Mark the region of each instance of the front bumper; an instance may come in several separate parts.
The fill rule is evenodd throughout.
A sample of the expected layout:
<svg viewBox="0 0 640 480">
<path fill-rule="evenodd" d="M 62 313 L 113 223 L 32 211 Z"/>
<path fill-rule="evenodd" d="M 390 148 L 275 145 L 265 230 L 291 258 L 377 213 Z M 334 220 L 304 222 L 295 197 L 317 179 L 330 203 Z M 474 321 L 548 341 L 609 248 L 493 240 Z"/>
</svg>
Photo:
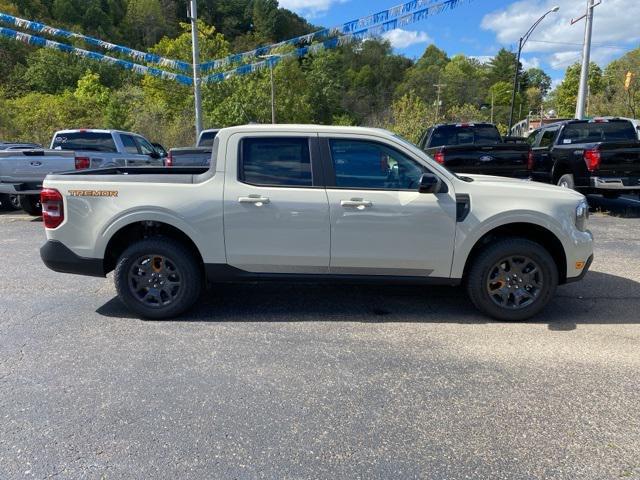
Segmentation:
<svg viewBox="0 0 640 480">
<path fill-rule="evenodd" d="M 47 267 L 56 272 L 98 277 L 105 277 L 103 263 L 103 259 L 87 258 L 78 256 L 61 242 L 54 240 L 49 240 L 40 248 L 40 254 L 43 261 Z"/>
<path fill-rule="evenodd" d="M 594 259 L 594 255 L 592 254 L 588 259 L 580 274 L 578 276 L 571 278 L 567 278 L 566 283 L 573 283 L 578 282 L 584 279 L 584 278 L 588 272 Z"/>
</svg>

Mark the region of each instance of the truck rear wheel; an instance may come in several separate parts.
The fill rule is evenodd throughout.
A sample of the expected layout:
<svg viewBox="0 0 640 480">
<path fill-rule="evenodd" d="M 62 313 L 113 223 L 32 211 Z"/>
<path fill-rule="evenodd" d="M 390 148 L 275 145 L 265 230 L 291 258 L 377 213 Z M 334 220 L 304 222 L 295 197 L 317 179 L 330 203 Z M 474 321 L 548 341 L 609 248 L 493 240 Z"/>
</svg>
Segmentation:
<svg viewBox="0 0 640 480">
<path fill-rule="evenodd" d="M 40 197 L 37 195 L 26 195 L 20 197 L 20 204 L 23 210 L 27 213 L 32 216 L 42 216 L 42 208 L 40 202 Z"/>
<path fill-rule="evenodd" d="M 558 179 L 557 184 L 558 186 L 571 189 L 575 189 L 575 182 L 574 175 L 572 174 L 564 174 Z"/>
<path fill-rule="evenodd" d="M 119 297 L 129 309 L 144 318 L 151 319 L 169 319 L 179 316 L 193 306 L 200 296 L 202 287 L 202 274 L 198 261 L 192 253 L 179 242 L 165 237 L 156 237 L 142 240 L 132 245 L 120 256 L 115 269 L 115 284 Z"/>
<path fill-rule="evenodd" d="M 537 243 L 521 238 L 505 238 L 495 242 L 482 251 L 474 260 L 468 272 L 466 279 L 467 292 L 471 300 L 480 311 L 498 320 L 509 321 L 521 321 L 531 318 L 542 310 L 549 302 L 555 293 L 558 283 L 558 273 L 556 265 L 548 251 Z"/>
</svg>

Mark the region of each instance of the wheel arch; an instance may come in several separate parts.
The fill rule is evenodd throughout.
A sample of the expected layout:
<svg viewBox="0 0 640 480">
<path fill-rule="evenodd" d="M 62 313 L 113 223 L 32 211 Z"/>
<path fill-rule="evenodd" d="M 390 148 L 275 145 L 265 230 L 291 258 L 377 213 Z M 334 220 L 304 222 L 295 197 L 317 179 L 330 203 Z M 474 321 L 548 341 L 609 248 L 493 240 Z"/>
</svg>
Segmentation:
<svg viewBox="0 0 640 480">
<path fill-rule="evenodd" d="M 493 241 L 499 238 L 507 238 L 520 237 L 537 243 L 547 250 L 553 258 L 558 270 L 559 283 L 562 284 L 566 283 L 567 277 L 567 258 L 565 249 L 563 244 L 556 234 L 549 229 L 539 224 L 527 222 L 514 222 L 500 225 L 493 228 L 476 240 L 465 261 L 462 276 L 465 279 L 469 269 L 474 260 L 483 249 Z"/>
<path fill-rule="evenodd" d="M 106 274 L 114 270 L 119 257 L 129 245 L 135 242 L 146 238 L 159 237 L 165 237 L 178 241 L 182 244 L 193 254 L 200 264 L 204 269 L 204 261 L 200 250 L 191 237 L 185 233 L 182 229 L 164 221 L 152 220 L 138 220 L 126 224 L 120 227 L 109 239 L 104 249 L 103 260 L 104 273 Z"/>
</svg>

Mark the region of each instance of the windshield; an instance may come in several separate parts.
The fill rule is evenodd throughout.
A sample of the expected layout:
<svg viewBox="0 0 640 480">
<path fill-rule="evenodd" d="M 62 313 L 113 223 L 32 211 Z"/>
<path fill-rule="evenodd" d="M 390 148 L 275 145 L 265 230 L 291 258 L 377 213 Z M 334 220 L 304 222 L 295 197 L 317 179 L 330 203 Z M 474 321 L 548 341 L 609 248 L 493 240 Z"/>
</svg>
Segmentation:
<svg viewBox="0 0 640 480">
<path fill-rule="evenodd" d="M 115 153 L 117 150 L 111 134 L 110 133 L 88 132 L 64 132 L 56 135 L 52 144 L 52 149 L 61 150 L 69 150 L 76 151 L 81 150 L 90 151 L 111 152 Z"/>
<path fill-rule="evenodd" d="M 573 144 L 603 142 L 637 141 L 637 135 L 632 123 L 628 121 L 620 120 L 616 121 L 598 122 L 585 122 L 571 123 L 566 126 L 563 133 L 561 144 Z"/>
<path fill-rule="evenodd" d="M 501 143 L 501 138 L 497 128 L 491 125 L 446 125 L 435 128 L 432 135 L 429 143 L 429 147 L 436 147 L 448 145 L 477 144 L 490 144 Z"/>
</svg>

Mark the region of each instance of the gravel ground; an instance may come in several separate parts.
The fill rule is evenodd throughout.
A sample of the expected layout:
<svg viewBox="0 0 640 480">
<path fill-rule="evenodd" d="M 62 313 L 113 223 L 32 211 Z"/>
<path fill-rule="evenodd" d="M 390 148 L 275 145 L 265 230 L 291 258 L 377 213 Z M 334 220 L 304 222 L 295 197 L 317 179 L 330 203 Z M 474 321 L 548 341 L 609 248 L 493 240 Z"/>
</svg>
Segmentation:
<svg viewBox="0 0 640 480">
<path fill-rule="evenodd" d="M 586 479 L 640 478 L 640 217 L 632 207 L 620 209 L 621 217 L 597 212 L 591 221 L 597 244 L 593 269 L 584 282 L 561 287 L 555 300 L 535 322 L 516 324 L 493 322 L 477 314 L 460 290 L 444 288 L 361 286 L 257 285 L 215 286 L 198 308 L 180 321 L 148 322 L 132 318 L 115 297 L 112 281 L 57 274 L 42 266 L 36 251 L 45 239 L 41 223 L 19 214 L 0 214 L 0 478 L 195 478 L 248 479 L 258 478 Z M 600 202 L 598 210 L 619 204 Z"/>
</svg>

